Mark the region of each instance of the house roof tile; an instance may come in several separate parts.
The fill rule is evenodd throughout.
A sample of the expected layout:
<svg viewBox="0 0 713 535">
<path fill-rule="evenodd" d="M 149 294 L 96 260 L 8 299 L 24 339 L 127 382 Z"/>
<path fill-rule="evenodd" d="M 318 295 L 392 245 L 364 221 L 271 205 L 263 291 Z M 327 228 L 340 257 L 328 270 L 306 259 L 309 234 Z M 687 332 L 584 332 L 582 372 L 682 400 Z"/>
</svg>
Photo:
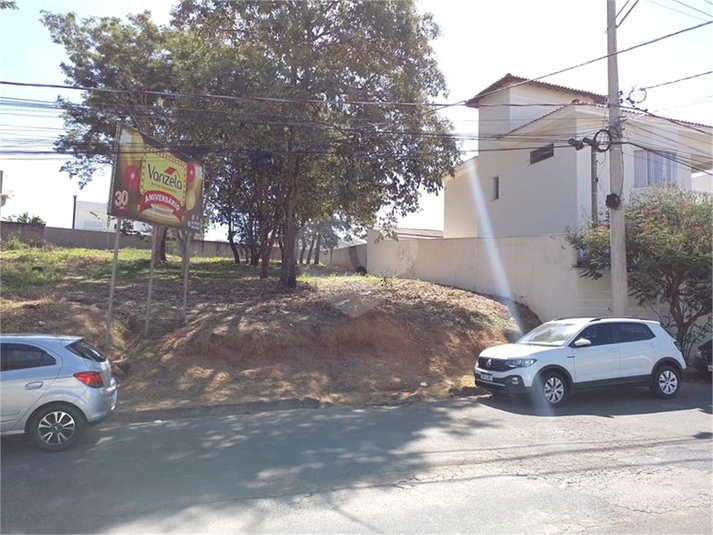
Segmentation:
<svg viewBox="0 0 713 535">
<path fill-rule="evenodd" d="M 573 94 L 577 94 L 591 98 L 597 103 L 604 104 L 607 100 L 606 96 L 592 92 L 575 89 L 564 86 L 533 80 L 513 75 L 509 73 L 481 91 L 466 102 L 466 106 L 471 107 L 479 107 L 480 100 L 486 96 L 496 91 L 510 87 L 527 84 L 561 91 Z"/>
</svg>

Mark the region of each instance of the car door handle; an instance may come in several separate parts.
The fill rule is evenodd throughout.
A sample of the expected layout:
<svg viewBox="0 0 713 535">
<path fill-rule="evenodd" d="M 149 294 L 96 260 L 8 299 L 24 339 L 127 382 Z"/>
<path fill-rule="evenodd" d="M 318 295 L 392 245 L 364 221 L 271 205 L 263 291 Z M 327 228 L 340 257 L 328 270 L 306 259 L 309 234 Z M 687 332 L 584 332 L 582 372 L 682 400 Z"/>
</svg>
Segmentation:
<svg viewBox="0 0 713 535">
<path fill-rule="evenodd" d="M 39 389 L 43 386 L 43 382 L 41 381 L 34 381 L 36 382 L 31 382 L 26 384 L 25 386 L 25 390 L 35 390 Z"/>
</svg>

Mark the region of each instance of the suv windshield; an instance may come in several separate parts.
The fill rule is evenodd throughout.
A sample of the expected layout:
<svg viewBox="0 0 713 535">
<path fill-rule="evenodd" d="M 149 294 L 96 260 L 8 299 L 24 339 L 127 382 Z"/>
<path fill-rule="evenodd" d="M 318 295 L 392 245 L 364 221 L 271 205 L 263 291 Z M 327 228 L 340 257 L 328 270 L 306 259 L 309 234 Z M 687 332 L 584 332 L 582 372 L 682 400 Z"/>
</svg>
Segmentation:
<svg viewBox="0 0 713 535">
<path fill-rule="evenodd" d="M 569 337 L 572 334 L 582 327 L 581 323 L 545 323 L 531 331 L 516 342 L 517 344 L 530 345 L 562 346 Z"/>
</svg>

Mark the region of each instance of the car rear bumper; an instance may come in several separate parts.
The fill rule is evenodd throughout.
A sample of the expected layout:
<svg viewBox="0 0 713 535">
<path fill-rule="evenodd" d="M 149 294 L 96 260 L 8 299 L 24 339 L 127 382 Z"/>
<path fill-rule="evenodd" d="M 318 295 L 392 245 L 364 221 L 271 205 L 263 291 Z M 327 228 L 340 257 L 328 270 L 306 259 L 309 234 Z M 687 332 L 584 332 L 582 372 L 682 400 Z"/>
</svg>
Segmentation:
<svg viewBox="0 0 713 535">
<path fill-rule="evenodd" d="M 83 412 L 86 418 L 89 423 L 97 423 L 107 418 L 115 410 L 118 399 L 118 388 L 115 379 L 111 378 L 111 384 L 107 387 L 97 389 L 89 387 L 76 402 L 76 403 Z"/>
</svg>

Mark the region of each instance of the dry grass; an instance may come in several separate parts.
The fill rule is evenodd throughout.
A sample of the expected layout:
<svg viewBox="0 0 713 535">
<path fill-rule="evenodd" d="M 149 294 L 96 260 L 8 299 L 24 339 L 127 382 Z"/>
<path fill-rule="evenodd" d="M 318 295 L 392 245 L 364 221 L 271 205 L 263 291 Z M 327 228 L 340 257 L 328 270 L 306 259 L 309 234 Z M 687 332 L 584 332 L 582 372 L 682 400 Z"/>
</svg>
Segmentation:
<svg viewBox="0 0 713 535">
<path fill-rule="evenodd" d="M 301 277 L 297 290 L 283 290 L 273 278 L 262 282 L 252 268 L 232 265 L 228 260 L 200 260 L 193 265 L 190 283 L 188 325 L 179 325 L 181 290 L 177 259 L 170 267 L 160 269 L 156 278 L 150 338 L 141 338 L 147 283 L 148 253 L 134 252 L 125 256 L 117 287 L 114 344 L 109 355 L 131 365 L 130 373 L 122 379 L 122 404 L 140 408 L 239 402 L 309 397 L 332 402 L 397 401 L 416 394 L 436 398 L 448 397 L 450 389 L 473 385 L 472 364 L 483 347 L 503 342 L 519 328 L 526 329 L 539 321 L 526 308 L 469 292 L 418 281 L 352 276 L 312 267 Z M 89 254 L 48 251 L 49 259 L 36 250 L 31 257 L 16 251 L 1 253 L 3 272 L 12 271 L 11 286 L 2 281 L 2 332 L 58 332 L 83 335 L 95 343 L 103 341 L 111 255 L 94 251 Z M 51 276 L 24 285 L 21 273 L 34 273 L 27 264 L 51 265 Z"/>
</svg>

